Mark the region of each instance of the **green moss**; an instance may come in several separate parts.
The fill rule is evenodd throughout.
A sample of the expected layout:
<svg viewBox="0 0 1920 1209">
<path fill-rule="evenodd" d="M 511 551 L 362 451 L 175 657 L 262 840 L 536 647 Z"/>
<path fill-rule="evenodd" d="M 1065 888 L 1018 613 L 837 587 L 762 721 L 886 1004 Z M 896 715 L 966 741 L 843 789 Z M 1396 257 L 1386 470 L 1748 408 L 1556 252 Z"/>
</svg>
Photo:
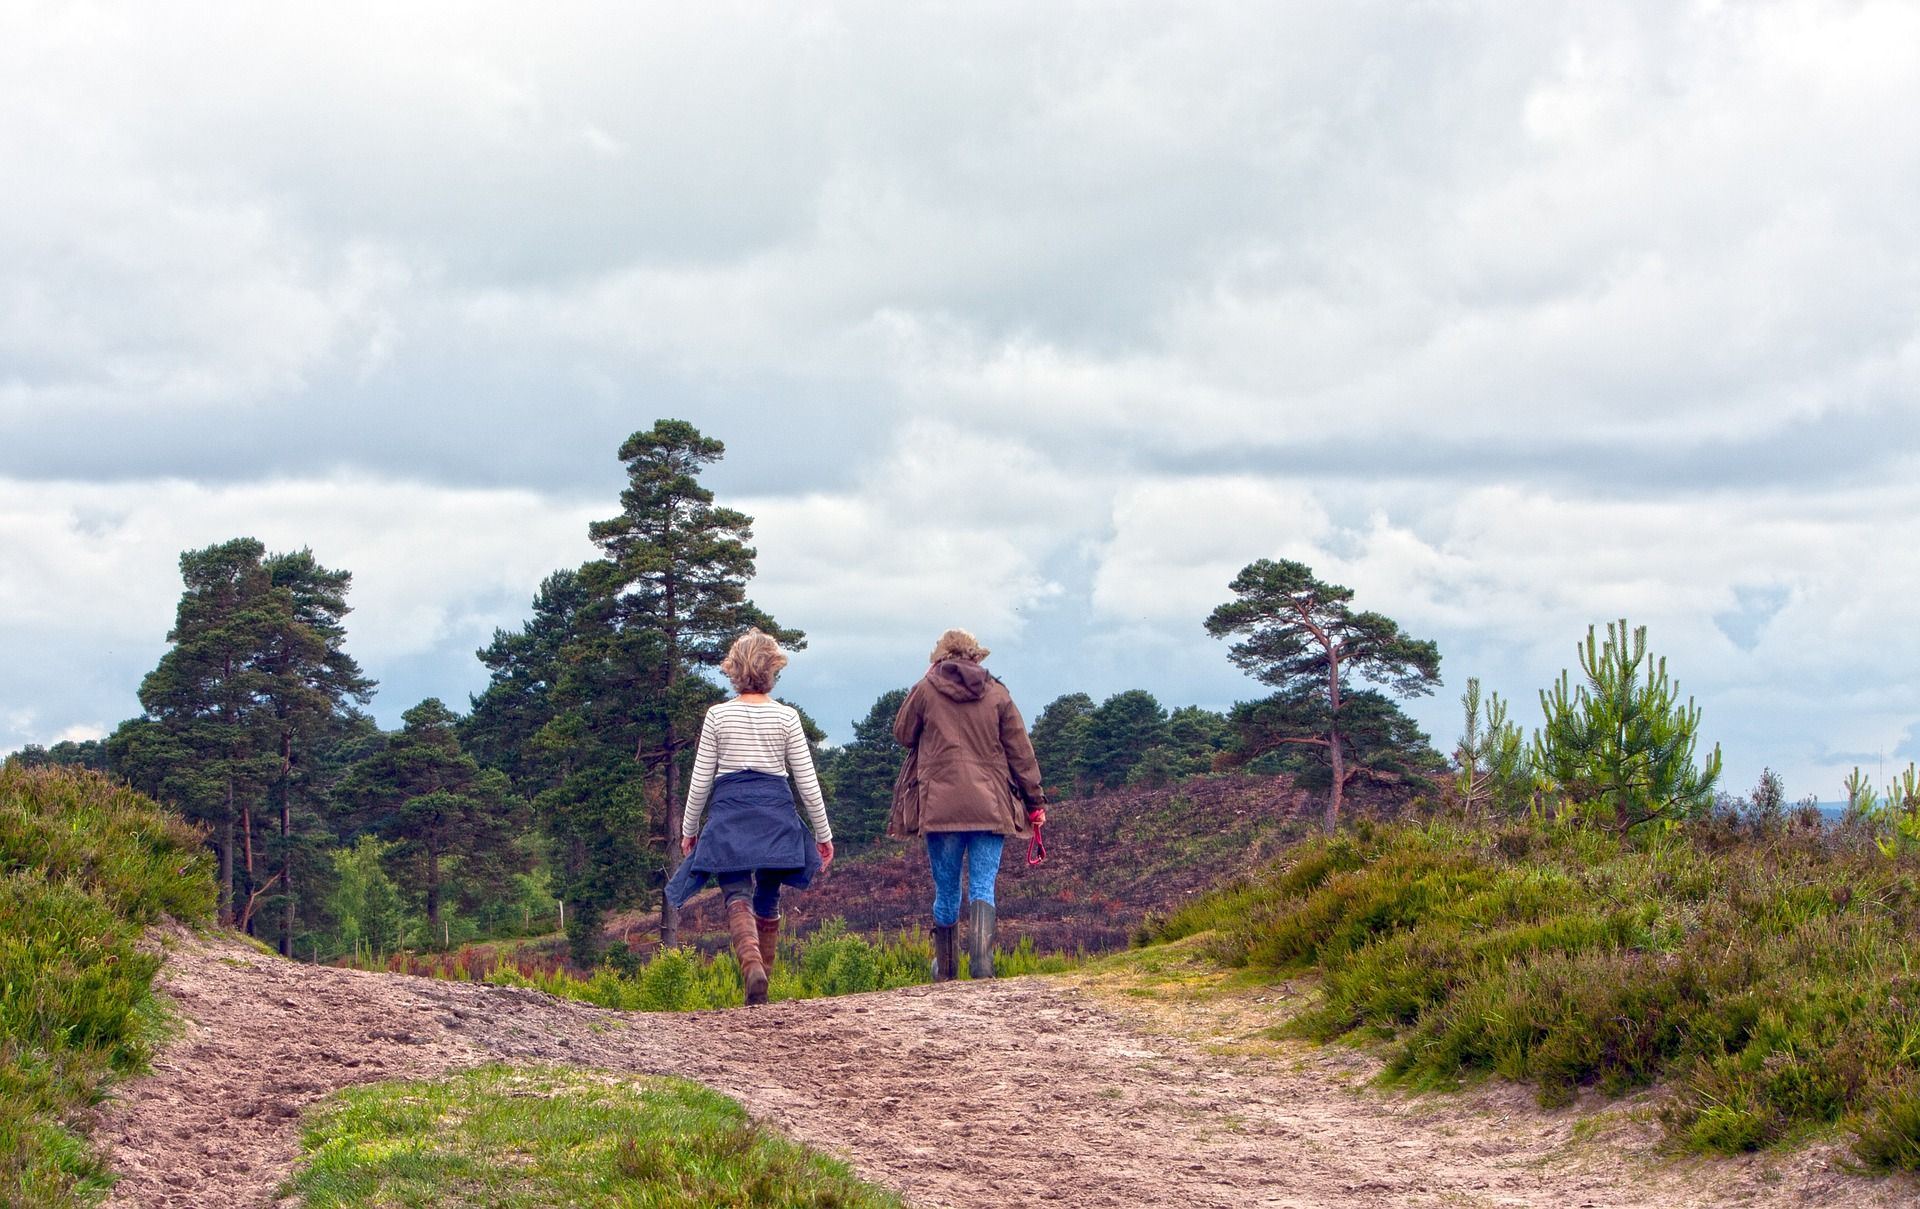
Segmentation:
<svg viewBox="0 0 1920 1209">
<path fill-rule="evenodd" d="M 856 1180 L 844 1164 L 809 1152 L 750 1120 L 738 1104 L 690 1082 L 674 1079 L 621 1079 L 588 1071 L 491 1066 L 434 1082 L 382 1084 L 341 1092 L 309 1116 L 304 1131 L 305 1160 L 286 1190 L 310 1207 L 487 1205 L 491 1206 L 678 1207 L 766 1206 L 770 1209 L 899 1209 L 897 1197 Z"/>
</svg>

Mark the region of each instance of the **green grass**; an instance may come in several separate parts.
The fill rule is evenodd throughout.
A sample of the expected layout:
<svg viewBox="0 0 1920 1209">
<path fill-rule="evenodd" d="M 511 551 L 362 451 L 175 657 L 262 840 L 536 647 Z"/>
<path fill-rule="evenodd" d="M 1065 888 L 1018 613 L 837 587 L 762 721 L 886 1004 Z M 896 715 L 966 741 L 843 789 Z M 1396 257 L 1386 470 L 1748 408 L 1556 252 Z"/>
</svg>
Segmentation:
<svg viewBox="0 0 1920 1209">
<path fill-rule="evenodd" d="M 212 917 L 215 893 L 210 860 L 192 829 L 145 798 L 92 773 L 0 765 L 0 1005 L 0 1203 L 57 1206 L 92 1203 L 109 1183 L 100 1161 L 74 1127 L 84 1109 L 98 1100 L 112 1077 L 140 1070 L 163 1029 L 161 1011 L 150 987 L 161 958 L 137 946 L 145 926 L 165 916 L 196 924 Z"/>
<path fill-rule="evenodd" d="M 1265 871 L 1209 895 L 1147 930 L 1146 942 L 1193 936 L 1212 960 L 1272 977 L 1317 972 L 1322 996 L 1288 1028 L 1314 1040 L 1378 1040 L 1385 1045 L 1387 1080 L 1430 1089 L 1491 1075 L 1534 1083 L 1544 1105 L 1566 1103 L 1584 1086 L 1612 1095 L 1666 1080 L 1663 1120 L 1676 1147 L 1710 1154 L 1749 1150 L 1838 1129 L 1851 1135 L 1860 1160 L 1878 1168 L 1920 1169 L 1920 974 L 1913 961 L 1920 934 L 1920 865 L 1825 831 L 1738 837 L 1701 826 L 1626 845 L 1604 833 L 1551 823 L 1479 831 L 1437 824 L 1383 828 L 1300 844 Z"/>
<path fill-rule="evenodd" d="M 744 998 L 738 967 L 729 951 L 706 957 L 687 949 L 662 950 L 626 974 L 605 966 L 586 979 L 561 970 L 527 972 L 504 962 L 485 975 L 485 981 L 500 985 L 527 987 L 609 1008 L 633 1011 L 688 1011 L 742 1006 Z M 814 998 L 889 989 L 931 982 L 931 939 L 918 929 L 877 942 L 849 932 L 838 918 L 829 920 L 803 941 L 783 941 L 770 983 L 769 998 L 773 1001 Z M 1003 977 L 1064 972 L 1079 965 L 1078 957 L 1037 953 L 1026 937 L 1014 949 L 995 955 L 996 974 Z M 967 973 L 969 962 L 961 954 L 962 974 Z"/>
<path fill-rule="evenodd" d="M 747 1209 L 900 1209 L 896 1196 L 856 1180 L 845 1164 L 812 1153 L 751 1122 L 738 1103 L 678 1078 L 625 1079 L 583 1070 L 490 1066 L 433 1082 L 380 1084 L 341 1092 L 309 1115 L 304 1131 L 305 1162 L 286 1190 L 311 1207 L 488 1205 L 502 1208 L 558 1205 L 642 1209 Z"/>
</svg>

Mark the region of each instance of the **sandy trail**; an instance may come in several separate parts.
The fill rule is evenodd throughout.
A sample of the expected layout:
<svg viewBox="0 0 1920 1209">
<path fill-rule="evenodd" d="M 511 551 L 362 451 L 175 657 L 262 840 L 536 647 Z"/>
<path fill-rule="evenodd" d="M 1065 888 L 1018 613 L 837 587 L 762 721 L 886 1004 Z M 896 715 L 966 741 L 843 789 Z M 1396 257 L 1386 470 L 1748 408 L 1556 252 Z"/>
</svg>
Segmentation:
<svg viewBox="0 0 1920 1209">
<path fill-rule="evenodd" d="M 219 1207 L 269 1204 L 297 1158 L 299 1111 L 342 1085 L 428 1075 L 494 1060 L 574 1063 L 616 1071 L 687 1076 L 733 1096 L 792 1136 L 849 1160 L 864 1177 L 899 1190 L 914 1207 L 1039 1206 L 1679 1206 L 1892 1205 L 1913 1203 L 1913 1182 L 1864 1179 L 1834 1169 L 1825 1150 L 1724 1162 L 1664 1163 L 1652 1158 L 1645 1129 L 1619 1125 L 1586 1142 L 1572 1141 L 1579 1112 L 1540 1113 L 1523 1090 L 1500 1087 L 1459 1096 L 1395 1097 L 1348 1086 L 1349 1055 L 1284 1063 L 1218 1056 L 1150 1031 L 1060 980 L 1008 979 L 687 1015 L 613 1013 L 525 991 L 291 964 L 226 939 L 175 936 L 162 982 L 187 1024 L 146 1077 L 123 1086 L 95 1131 L 122 1176 L 113 1205 Z"/>
</svg>

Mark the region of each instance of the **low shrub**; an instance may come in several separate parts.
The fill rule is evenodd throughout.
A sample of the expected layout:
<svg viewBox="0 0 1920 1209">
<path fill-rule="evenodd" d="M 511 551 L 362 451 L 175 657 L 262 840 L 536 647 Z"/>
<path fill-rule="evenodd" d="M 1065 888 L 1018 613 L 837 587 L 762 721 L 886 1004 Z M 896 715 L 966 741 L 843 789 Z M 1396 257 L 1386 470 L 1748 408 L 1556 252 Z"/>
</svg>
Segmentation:
<svg viewBox="0 0 1920 1209">
<path fill-rule="evenodd" d="M 1849 1128 L 1862 1161 L 1882 1167 L 1920 1168 L 1920 984 L 1906 973 L 1920 915 L 1920 863 L 1892 860 L 1825 831 L 1780 827 L 1730 840 L 1726 830 L 1669 829 L 1633 842 L 1571 824 L 1544 822 L 1489 831 L 1434 823 L 1307 841 L 1265 870 L 1187 907 L 1143 939 L 1155 943 L 1209 930 L 1207 951 L 1219 962 L 1282 975 L 1312 970 L 1322 978 L 1320 1000 L 1289 1027 L 1309 1038 L 1374 1037 L 1387 1042 L 1385 1079 L 1440 1088 L 1490 1074 L 1533 1083 L 1543 1104 L 1565 1103 L 1585 1086 L 1613 1095 L 1665 1079 L 1672 1087 L 1662 1115 L 1676 1145 L 1713 1154 L 1749 1150 L 1823 1128 Z"/>
<path fill-rule="evenodd" d="M 625 972 L 606 965 L 584 979 L 561 968 L 527 971 L 503 961 L 485 975 L 485 982 L 530 988 L 612 1009 L 634 1011 L 688 1011 L 742 1006 L 744 999 L 738 967 L 730 951 L 704 957 L 689 949 L 663 950 Z M 890 989 L 931 981 L 931 938 L 918 929 L 872 940 L 850 932 L 842 920 L 829 919 L 805 939 L 783 941 L 769 985 L 769 1000 L 806 999 Z M 996 973 L 1003 977 L 1064 972 L 1079 964 L 1079 957 L 1037 953 L 1028 937 L 1010 950 L 996 955 Z M 969 964 L 962 954 L 962 974 Z"/>
</svg>

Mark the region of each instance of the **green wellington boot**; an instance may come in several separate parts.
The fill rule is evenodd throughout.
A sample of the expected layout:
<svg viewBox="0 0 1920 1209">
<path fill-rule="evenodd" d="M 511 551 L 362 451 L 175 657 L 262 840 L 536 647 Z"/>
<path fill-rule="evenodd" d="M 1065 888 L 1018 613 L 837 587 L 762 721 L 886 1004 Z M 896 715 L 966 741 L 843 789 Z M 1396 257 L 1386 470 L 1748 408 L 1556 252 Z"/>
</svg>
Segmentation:
<svg viewBox="0 0 1920 1209">
<path fill-rule="evenodd" d="M 995 904 L 973 900 L 969 906 L 969 936 L 968 940 L 971 978 L 978 979 L 994 977 L 993 950 L 995 923 Z"/>
<path fill-rule="evenodd" d="M 935 983 L 953 980 L 957 975 L 957 964 L 956 941 L 957 925 L 939 926 L 933 927 L 933 975 Z"/>
</svg>

